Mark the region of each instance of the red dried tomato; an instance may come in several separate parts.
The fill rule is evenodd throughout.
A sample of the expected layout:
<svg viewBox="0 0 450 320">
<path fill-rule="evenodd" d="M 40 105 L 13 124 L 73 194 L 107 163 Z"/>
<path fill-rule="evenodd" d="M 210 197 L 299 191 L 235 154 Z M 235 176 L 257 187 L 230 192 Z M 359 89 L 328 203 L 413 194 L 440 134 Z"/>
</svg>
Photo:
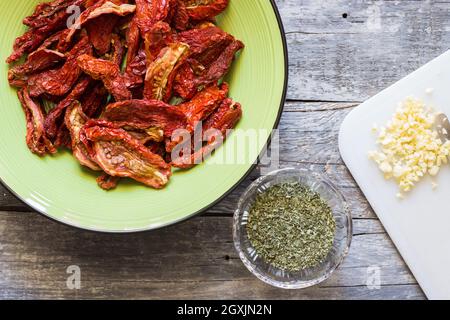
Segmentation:
<svg viewBox="0 0 450 320">
<path fill-rule="evenodd" d="M 189 123 L 188 127 L 192 132 L 197 123 L 204 120 L 219 107 L 223 100 L 227 98 L 229 89 L 228 84 L 224 83 L 220 87 L 215 85 L 207 88 L 195 95 L 193 99 L 180 105 L 179 107 L 186 116 Z"/>
<path fill-rule="evenodd" d="M 185 115 L 178 107 L 172 106 L 160 101 L 154 100 L 129 100 L 108 105 L 103 116 L 106 120 L 115 122 L 121 127 L 127 127 L 141 129 L 150 129 L 155 128 L 163 130 L 164 137 L 171 137 L 174 130 L 187 128 L 187 119 Z"/>
<path fill-rule="evenodd" d="M 26 141 L 29 148 L 32 152 L 40 156 L 42 156 L 48 153 L 55 153 L 56 151 L 50 140 L 46 136 L 44 128 L 44 115 L 41 106 L 35 101 L 30 97 L 29 93 L 27 88 L 23 88 L 18 92 L 18 96 L 21 103 L 26 116 L 27 126 L 27 132 Z"/>
<path fill-rule="evenodd" d="M 187 12 L 191 19 L 196 20 L 209 20 L 214 18 L 225 10 L 228 6 L 229 0 L 183 0 L 186 6 Z"/>
<path fill-rule="evenodd" d="M 228 84 L 217 85 L 228 71 L 237 52 L 243 48 L 243 44 L 214 25 L 214 17 L 226 8 L 229 0 L 96 0 L 54 0 L 37 5 L 32 15 L 25 18 L 24 22 L 30 29 L 15 41 L 13 52 L 7 61 L 12 63 L 28 53 L 24 63 L 10 69 L 8 76 L 9 83 L 20 88 L 18 95 L 27 119 L 27 143 L 31 151 L 39 155 L 56 152 L 57 147 L 69 147 L 81 164 L 94 170 L 104 172 L 97 180 L 98 185 L 105 190 L 115 189 L 121 177 L 129 177 L 155 188 L 162 188 L 167 184 L 171 175 L 171 153 L 179 142 L 173 135 L 177 129 L 186 129 L 187 135 L 192 135 L 199 122 L 203 120 L 203 131 L 213 129 L 221 134 L 234 127 L 242 115 L 241 106 L 228 98 Z M 212 137 L 203 143 L 203 150 L 196 150 L 187 158 L 172 160 L 175 166 L 188 168 L 201 161 L 224 141 Z M 73 5 L 79 6 L 81 13 L 72 26 L 66 25 L 72 10 L 66 10 Z M 55 104 L 52 109 L 46 104 L 46 113 L 39 103 L 38 96 Z M 167 104 L 175 96 L 185 99 L 177 106 Z M 116 101 L 107 105 L 111 97 Z"/>
<path fill-rule="evenodd" d="M 91 158 L 85 146 L 80 139 L 80 133 L 82 129 L 89 119 L 82 110 L 82 106 L 79 102 L 75 101 L 68 108 L 65 117 L 65 126 L 69 129 L 72 142 L 72 150 L 74 157 L 79 161 L 81 165 L 85 166 L 95 171 L 100 171 L 101 169 Z"/>
<path fill-rule="evenodd" d="M 8 74 L 8 78 L 10 85 L 18 87 L 22 87 L 27 85 L 28 79 L 28 75 L 42 71 L 51 67 L 63 61 L 66 59 L 65 55 L 57 51 L 46 49 L 39 49 L 29 55 L 25 63 L 21 65 L 15 67 L 9 70 Z"/>
<path fill-rule="evenodd" d="M 242 116 L 242 109 L 240 104 L 234 102 L 228 98 L 223 101 L 221 105 L 203 124 L 203 134 L 209 138 L 205 145 L 198 151 L 193 150 L 193 153 L 188 157 L 178 157 L 172 160 L 172 166 L 183 169 L 189 169 L 196 165 L 201 163 L 223 144 L 226 139 L 230 129 L 234 128 Z"/>
<path fill-rule="evenodd" d="M 151 63 L 147 69 L 145 80 L 144 97 L 149 100 L 156 100 L 169 101 L 172 93 L 172 86 L 174 77 L 175 77 L 177 68 L 182 65 L 189 52 L 189 46 L 183 43 L 173 43 L 162 50 L 157 58 Z"/>
<path fill-rule="evenodd" d="M 244 48 L 244 44 L 240 41 L 233 41 L 218 58 L 215 62 L 213 62 L 209 68 L 205 73 L 195 80 L 196 86 L 201 86 L 206 85 L 217 82 L 219 80 L 228 73 L 229 70 L 237 52 Z"/>
<path fill-rule="evenodd" d="M 84 36 L 72 50 L 68 54 L 66 63 L 61 68 L 47 71 L 31 76 L 28 80 L 28 85 L 31 97 L 37 97 L 46 94 L 52 96 L 63 96 L 71 89 L 78 79 L 82 72 L 77 63 L 77 57 L 84 54 L 92 54 L 92 47 L 87 36 Z"/>
<path fill-rule="evenodd" d="M 128 177 L 154 188 L 162 188 L 167 185 L 172 174 L 170 165 L 166 163 L 162 157 L 153 153 L 147 148 L 124 130 L 118 128 L 114 125 L 105 121 L 96 121 L 90 120 L 82 129 L 80 133 L 80 138 L 86 147 L 92 159 L 108 174 L 112 176 L 124 178 Z"/>
<path fill-rule="evenodd" d="M 120 72 L 119 66 L 115 62 L 95 58 L 89 55 L 83 55 L 78 58 L 78 66 L 87 74 L 96 80 L 101 80 L 104 84 L 106 88 L 114 97 L 117 101 L 128 100 L 132 99 L 132 94 L 127 88 L 125 79 Z"/>
<path fill-rule="evenodd" d="M 45 128 L 47 136 L 52 139 L 56 138 L 60 125 L 62 121 L 62 118 L 66 111 L 69 106 L 75 101 L 81 98 L 81 97 L 92 84 L 93 80 L 88 77 L 82 77 L 78 83 L 76 84 L 74 88 L 67 97 L 62 100 L 50 111 L 45 120 Z"/>
<path fill-rule="evenodd" d="M 105 173 L 102 174 L 102 175 L 97 178 L 97 183 L 99 187 L 107 191 L 115 189 L 117 187 L 120 180 L 120 178 L 118 177 L 113 177 Z"/>
<path fill-rule="evenodd" d="M 85 27 L 87 31 L 90 40 L 98 55 L 101 56 L 107 53 L 110 49 L 112 39 L 113 31 L 115 27 L 119 20 L 119 17 L 114 15 L 108 14 L 110 15 L 104 15 L 97 18 L 86 23 Z"/>
<path fill-rule="evenodd" d="M 125 16 L 135 12 L 137 6 L 128 4 L 121 4 L 121 0 L 100 0 L 100 1 L 91 6 L 84 11 L 76 20 L 74 24 L 70 27 L 65 35 L 60 40 L 58 47 L 59 51 L 64 51 L 70 44 L 77 30 L 79 30 L 88 22 L 98 18 L 104 15 L 110 15 Z"/>
</svg>

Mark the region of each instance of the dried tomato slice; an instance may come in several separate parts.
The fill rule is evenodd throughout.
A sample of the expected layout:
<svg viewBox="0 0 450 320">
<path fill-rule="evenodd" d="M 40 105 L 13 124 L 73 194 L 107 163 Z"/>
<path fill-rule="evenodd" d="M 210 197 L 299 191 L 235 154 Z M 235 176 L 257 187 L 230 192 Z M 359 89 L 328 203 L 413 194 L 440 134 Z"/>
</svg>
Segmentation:
<svg viewBox="0 0 450 320">
<path fill-rule="evenodd" d="M 226 75 L 229 70 L 237 52 L 244 48 L 244 44 L 240 41 L 236 40 L 231 43 L 213 64 L 209 68 L 204 74 L 195 80 L 196 85 L 199 86 L 207 85 L 216 82 Z"/>
<path fill-rule="evenodd" d="M 66 12 L 65 7 L 55 11 L 50 10 L 50 12 L 45 14 L 41 17 L 39 11 L 44 9 L 44 6 L 38 7 L 34 15 L 26 19 L 27 24 L 33 26 L 26 33 L 15 40 L 13 48 L 13 53 L 7 58 L 6 62 L 11 63 L 17 61 L 25 54 L 31 53 L 35 50 L 50 36 L 54 33 L 66 27 L 66 21 L 70 14 Z M 75 4 L 79 3 L 81 1 L 77 1 L 73 3 Z"/>
<path fill-rule="evenodd" d="M 136 0 L 136 15 L 137 23 L 141 32 L 141 35 L 144 36 L 151 28 L 155 23 L 159 21 L 164 21 L 168 17 L 170 10 L 170 1 L 166 0 Z"/>
<path fill-rule="evenodd" d="M 113 32 L 114 29 L 119 20 L 119 17 L 114 15 L 109 14 L 101 16 L 94 20 L 87 22 L 85 26 L 90 40 L 98 55 L 101 56 L 107 53 L 110 49 Z"/>
<path fill-rule="evenodd" d="M 27 85 L 28 79 L 28 75 L 42 71 L 47 69 L 61 62 L 66 60 L 65 55 L 57 51 L 46 49 L 39 49 L 29 55 L 25 63 L 21 65 L 15 67 L 9 70 L 8 74 L 8 78 L 10 85 L 18 87 L 22 87 Z"/>
<path fill-rule="evenodd" d="M 101 169 L 90 157 L 85 145 L 81 142 L 80 137 L 80 132 L 89 119 L 84 113 L 81 105 L 78 101 L 74 101 L 68 108 L 65 117 L 65 126 L 69 129 L 72 142 L 72 151 L 75 158 L 79 161 L 81 165 L 85 166 L 95 171 L 100 171 Z"/>
<path fill-rule="evenodd" d="M 220 55 L 224 51 L 226 47 L 234 41 L 234 37 L 215 26 L 211 24 L 205 26 L 196 28 L 182 32 L 177 35 L 177 39 L 182 42 L 187 43 L 191 49 L 191 57 L 195 59 L 205 66 L 208 66 L 214 62 Z"/>
<path fill-rule="evenodd" d="M 76 100 L 80 99 L 80 98 L 92 84 L 93 80 L 87 77 L 83 77 L 75 86 L 71 93 L 57 104 L 48 114 L 45 120 L 45 128 L 47 136 L 52 139 L 56 138 L 62 121 L 62 118 L 66 111 L 69 106 Z"/>
<path fill-rule="evenodd" d="M 191 19 L 196 20 L 209 20 L 214 18 L 225 10 L 228 6 L 229 0 L 183 0 L 186 6 L 187 12 Z"/>
<path fill-rule="evenodd" d="M 187 118 L 189 123 L 188 128 L 193 131 L 198 122 L 205 120 L 212 113 L 217 109 L 225 98 L 227 98 L 229 90 L 228 84 L 224 83 L 220 87 L 216 85 L 211 86 L 196 94 L 193 99 L 180 105 L 179 106 L 180 110 L 185 114 Z"/>
<path fill-rule="evenodd" d="M 50 153 L 51 154 L 56 153 L 56 150 L 51 142 L 47 137 L 45 133 L 44 126 L 44 115 L 41 106 L 35 101 L 30 97 L 27 87 L 18 91 L 18 96 L 21 103 L 26 116 L 27 126 L 27 132 L 26 141 L 29 148 L 32 152 L 40 156 Z"/>
<path fill-rule="evenodd" d="M 172 166 L 182 169 L 189 169 L 201 163 L 223 144 L 229 134 L 229 130 L 233 129 L 242 117 L 242 110 L 241 105 L 228 98 L 223 101 L 221 105 L 203 124 L 203 134 L 207 136 L 208 140 L 205 145 L 199 150 L 187 157 L 180 156 L 172 160 Z"/>
<path fill-rule="evenodd" d="M 125 178 L 131 178 L 153 188 L 160 189 L 167 185 L 171 176 L 171 166 L 165 162 L 162 157 L 153 153 L 146 147 L 124 130 L 118 128 L 114 125 L 105 121 L 98 121 L 90 120 L 82 129 L 80 133 L 80 139 L 85 145 L 91 157 L 105 172 L 111 176 Z"/>
<path fill-rule="evenodd" d="M 101 80 L 104 84 L 106 88 L 114 97 L 116 101 L 128 100 L 132 100 L 132 94 L 128 89 L 126 85 L 126 81 L 125 77 L 121 75 L 119 67 L 115 62 L 110 61 L 101 59 L 97 59 L 89 55 L 83 55 L 78 58 L 78 65 L 86 74 L 90 75 L 93 79 L 97 80 Z"/>
<path fill-rule="evenodd" d="M 186 100 L 190 100 L 196 94 L 197 90 L 195 82 L 195 75 L 193 70 L 190 64 L 186 63 L 180 67 L 176 76 L 174 80 L 174 91 L 182 98 Z"/>
<path fill-rule="evenodd" d="M 160 22 L 155 23 L 144 36 L 144 41 L 146 53 L 148 64 L 150 64 L 156 59 L 158 55 L 161 51 L 163 49 L 171 43 L 173 43 L 172 32 L 170 25 L 162 21 L 158 21 Z"/>
<path fill-rule="evenodd" d="M 61 68 L 47 71 L 31 76 L 28 81 L 29 90 L 32 97 L 37 97 L 43 94 L 46 94 L 52 96 L 63 96 L 71 89 L 78 79 L 82 72 L 77 63 L 77 57 L 83 54 L 92 54 L 92 47 L 87 36 L 84 36 L 67 55 L 67 61 Z"/>
<path fill-rule="evenodd" d="M 123 43 L 121 39 L 117 34 L 113 34 L 111 37 L 112 49 L 110 54 L 110 60 L 114 63 L 120 68 L 124 59 L 125 52 L 125 48 Z"/>
<path fill-rule="evenodd" d="M 168 101 L 171 97 L 173 80 L 176 74 L 176 70 L 183 63 L 189 52 L 189 46 L 183 43 L 173 43 L 161 51 L 159 55 L 148 68 L 145 79 L 144 97 L 149 100 L 157 100 Z"/>
<path fill-rule="evenodd" d="M 90 118 L 96 117 L 101 114 L 106 103 L 108 95 L 108 93 L 103 84 L 103 83 L 99 82 L 88 92 L 83 95 L 79 100 L 81 101 L 83 112 Z"/>
<path fill-rule="evenodd" d="M 125 75 L 126 86 L 131 89 L 136 88 L 143 85 L 146 72 L 147 69 L 146 60 L 147 62 L 145 50 L 141 49 L 131 62 L 127 66 L 126 70 Z"/>
<path fill-rule="evenodd" d="M 176 6 L 175 4 L 172 8 L 173 11 L 172 16 L 172 23 L 177 30 L 183 31 L 187 29 L 189 24 L 190 19 L 185 3 L 181 0 L 175 0 Z"/>
<path fill-rule="evenodd" d="M 242 108 L 240 104 L 235 102 L 231 99 L 227 97 L 222 103 L 220 107 L 204 122 L 203 127 L 203 131 L 205 132 L 210 129 L 215 129 L 221 131 L 225 135 L 226 131 L 234 128 L 238 122 L 242 117 Z M 211 139 L 209 143 L 213 142 Z"/>
<path fill-rule="evenodd" d="M 126 33 L 126 45 L 128 49 L 127 59 L 126 63 L 127 67 L 127 70 L 137 54 L 140 46 L 140 33 L 137 16 L 136 14 L 131 21 L 128 27 L 128 29 Z"/>
<path fill-rule="evenodd" d="M 110 15 L 125 16 L 135 12 L 137 6 L 129 4 L 121 4 L 121 0 L 116 0 L 110 1 L 106 0 L 102 0 L 97 3 L 91 6 L 84 11 L 82 13 L 76 20 L 74 24 L 70 27 L 58 45 L 58 49 L 61 51 L 65 50 L 71 42 L 76 32 L 82 28 L 86 23 L 100 17 L 104 15 Z"/>
<path fill-rule="evenodd" d="M 139 129 L 162 129 L 165 137 L 171 137 L 173 132 L 178 129 L 186 128 L 187 124 L 187 119 L 183 112 L 178 107 L 172 106 L 160 101 L 154 100 L 129 100 L 108 105 L 103 115 L 106 120 L 114 122 L 123 127 L 129 127 Z"/>
<path fill-rule="evenodd" d="M 117 187 L 120 180 L 121 179 L 117 177 L 113 177 L 105 173 L 103 174 L 97 178 L 97 183 L 100 188 L 107 191 L 115 189 Z"/>
<path fill-rule="evenodd" d="M 73 5 L 80 6 L 83 2 L 83 0 L 53 0 L 55 1 L 45 2 L 37 5 L 33 14 L 27 17 L 23 20 L 23 24 L 33 28 L 38 28 L 53 23 L 54 15 L 61 12 L 64 12 L 69 15 L 66 11 L 68 7 Z"/>
</svg>

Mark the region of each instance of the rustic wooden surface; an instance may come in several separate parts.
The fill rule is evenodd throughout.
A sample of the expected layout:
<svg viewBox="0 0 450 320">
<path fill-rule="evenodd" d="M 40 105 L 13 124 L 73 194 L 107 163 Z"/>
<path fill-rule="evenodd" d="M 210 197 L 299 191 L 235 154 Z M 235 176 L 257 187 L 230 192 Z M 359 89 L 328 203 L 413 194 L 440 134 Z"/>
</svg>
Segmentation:
<svg viewBox="0 0 450 320">
<path fill-rule="evenodd" d="M 447 50 L 450 42 L 450 2 L 442 0 L 411 1 L 319 0 L 276 0 L 286 28 L 290 60 L 290 75 L 288 100 L 281 124 L 281 158 L 283 166 L 311 167 L 327 174 L 347 197 L 354 219 L 354 238 L 350 254 L 344 263 L 328 281 L 316 287 L 300 291 L 284 291 L 272 288 L 255 279 L 243 266 L 234 250 L 231 232 L 231 216 L 238 197 L 249 183 L 259 175 L 257 170 L 232 194 L 204 215 L 184 223 L 155 232 L 132 235 L 104 235 L 80 231 L 52 222 L 31 211 L 0 186 L 0 298 L 123 298 L 130 299 L 193 298 L 244 299 L 248 298 L 297 299 L 425 299 L 424 295 L 344 165 L 339 155 L 337 137 L 340 124 L 349 111 L 363 101 Z M 82 273 L 82 290 L 69 290 L 66 286 L 66 268 L 71 265 L 80 265 Z M 381 285 L 377 288 L 370 287 L 373 270 L 379 270 Z"/>
</svg>

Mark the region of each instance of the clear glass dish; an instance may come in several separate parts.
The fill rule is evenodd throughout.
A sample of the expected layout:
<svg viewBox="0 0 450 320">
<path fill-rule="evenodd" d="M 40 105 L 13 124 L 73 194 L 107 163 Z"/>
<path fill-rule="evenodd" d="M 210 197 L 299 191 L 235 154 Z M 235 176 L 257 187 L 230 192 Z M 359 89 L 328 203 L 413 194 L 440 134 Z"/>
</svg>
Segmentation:
<svg viewBox="0 0 450 320">
<path fill-rule="evenodd" d="M 316 285 L 328 279 L 340 264 L 348 253 L 352 237 L 352 220 L 344 197 L 328 179 L 319 174 L 303 169 L 288 168 L 273 172 L 256 180 L 246 191 L 239 201 L 234 217 L 233 233 L 235 246 L 241 259 L 248 270 L 261 280 L 273 286 L 286 289 L 300 289 Z M 297 272 L 289 272 L 274 267 L 263 260 L 256 252 L 248 238 L 246 227 L 250 210 L 257 195 L 262 193 L 270 187 L 285 182 L 299 182 L 318 192 L 331 208 L 336 222 L 336 231 L 333 246 L 325 261 L 319 266 Z"/>
</svg>

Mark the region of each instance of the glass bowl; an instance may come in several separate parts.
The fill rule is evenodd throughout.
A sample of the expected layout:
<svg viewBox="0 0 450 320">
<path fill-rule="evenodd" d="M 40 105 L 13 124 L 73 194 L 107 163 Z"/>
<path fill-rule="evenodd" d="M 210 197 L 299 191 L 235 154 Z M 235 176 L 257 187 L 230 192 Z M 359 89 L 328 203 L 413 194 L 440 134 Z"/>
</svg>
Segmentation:
<svg viewBox="0 0 450 320">
<path fill-rule="evenodd" d="M 308 170 L 288 168 L 273 172 L 256 180 L 245 192 L 239 202 L 234 217 L 233 233 L 235 246 L 241 259 L 248 270 L 261 280 L 273 286 L 285 289 L 300 289 L 319 284 L 330 277 L 348 253 L 352 237 L 352 220 L 344 197 L 330 181 L 321 175 Z M 328 204 L 332 210 L 336 225 L 336 232 L 332 249 L 323 263 L 316 267 L 307 269 L 297 272 L 288 272 L 275 267 L 266 262 L 259 256 L 249 240 L 246 228 L 250 210 L 257 195 L 262 193 L 270 187 L 284 182 L 299 182 L 317 192 Z"/>
</svg>

